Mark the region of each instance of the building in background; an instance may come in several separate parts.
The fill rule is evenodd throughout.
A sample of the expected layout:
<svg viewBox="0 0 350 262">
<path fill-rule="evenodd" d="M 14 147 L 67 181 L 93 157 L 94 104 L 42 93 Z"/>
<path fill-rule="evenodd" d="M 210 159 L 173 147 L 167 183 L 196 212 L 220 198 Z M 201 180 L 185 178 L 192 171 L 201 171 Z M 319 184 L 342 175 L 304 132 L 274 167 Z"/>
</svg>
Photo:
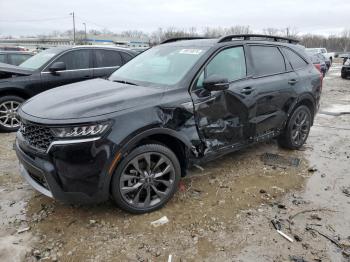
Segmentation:
<svg viewBox="0 0 350 262">
<path fill-rule="evenodd" d="M 0 39 L 0 49 L 7 49 L 13 47 L 20 47 L 23 49 L 33 51 L 38 51 L 52 47 L 65 45 L 65 46 L 74 44 L 71 38 L 59 38 L 61 37 L 53 38 L 48 37 L 42 38 L 22 38 L 4 39 Z M 119 46 L 129 48 L 138 51 L 142 51 L 150 47 L 150 43 L 149 39 L 139 39 L 109 35 L 87 35 L 87 39 L 81 38 L 77 39 L 75 44 L 80 45 L 108 45 Z"/>
</svg>

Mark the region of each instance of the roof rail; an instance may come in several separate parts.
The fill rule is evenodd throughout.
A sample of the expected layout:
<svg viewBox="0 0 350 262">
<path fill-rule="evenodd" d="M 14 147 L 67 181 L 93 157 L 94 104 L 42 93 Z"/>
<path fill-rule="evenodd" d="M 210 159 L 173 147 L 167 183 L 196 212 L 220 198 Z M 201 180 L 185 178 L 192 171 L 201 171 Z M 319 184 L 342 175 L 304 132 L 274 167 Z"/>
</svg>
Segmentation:
<svg viewBox="0 0 350 262">
<path fill-rule="evenodd" d="M 258 40 L 256 39 L 251 39 L 254 38 L 263 38 L 260 40 L 272 39 L 272 41 L 279 42 L 285 42 L 293 44 L 295 44 L 299 43 L 299 41 L 295 39 L 277 36 L 266 35 L 260 34 L 238 34 L 236 35 L 230 35 L 222 37 L 218 40 L 218 44 L 219 43 L 231 41 L 234 39 L 253 40 Z"/>
<path fill-rule="evenodd" d="M 199 37 L 195 36 L 193 37 L 181 37 L 171 38 L 167 39 L 160 43 L 162 44 L 174 42 L 178 41 L 187 40 L 203 39 L 209 39 L 205 37 Z"/>
</svg>

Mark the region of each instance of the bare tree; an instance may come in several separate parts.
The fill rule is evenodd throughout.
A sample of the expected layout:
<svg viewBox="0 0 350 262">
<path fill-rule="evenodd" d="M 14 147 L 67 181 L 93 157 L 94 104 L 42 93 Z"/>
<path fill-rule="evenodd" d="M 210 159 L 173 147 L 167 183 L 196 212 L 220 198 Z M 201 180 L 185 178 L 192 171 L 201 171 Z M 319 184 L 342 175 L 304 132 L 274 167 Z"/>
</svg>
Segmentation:
<svg viewBox="0 0 350 262">
<path fill-rule="evenodd" d="M 346 52 L 350 50 L 350 29 L 344 29 L 339 40 L 339 45 L 342 47 L 342 51 L 345 52 Z"/>
<path fill-rule="evenodd" d="M 276 36 L 280 35 L 280 29 L 274 28 L 265 28 L 264 30 L 263 28 L 263 33 L 270 36 Z"/>
</svg>

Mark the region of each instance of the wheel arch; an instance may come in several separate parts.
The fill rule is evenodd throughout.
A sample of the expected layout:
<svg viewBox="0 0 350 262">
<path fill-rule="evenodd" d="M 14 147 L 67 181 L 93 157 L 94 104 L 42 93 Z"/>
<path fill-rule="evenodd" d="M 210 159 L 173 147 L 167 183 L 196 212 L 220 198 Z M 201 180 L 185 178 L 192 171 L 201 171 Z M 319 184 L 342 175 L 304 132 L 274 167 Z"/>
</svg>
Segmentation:
<svg viewBox="0 0 350 262">
<path fill-rule="evenodd" d="M 17 87 L 9 87 L 7 88 L 1 88 L 0 91 L 0 97 L 9 96 L 17 96 L 23 98 L 25 100 L 29 99 L 32 96 L 29 93 L 22 89 Z"/>
<path fill-rule="evenodd" d="M 294 111 L 297 108 L 301 105 L 304 105 L 308 107 L 309 108 L 312 115 L 312 121 L 311 125 L 313 125 L 314 119 L 316 112 L 316 102 L 314 98 L 311 94 L 306 93 L 298 97 L 298 100 L 297 98 L 289 109 L 288 114 L 288 118 Z"/>
<path fill-rule="evenodd" d="M 121 160 L 127 156 L 127 154 L 137 147 L 149 143 L 158 143 L 166 146 L 172 150 L 175 154 L 180 162 L 181 170 L 181 176 L 185 176 L 187 168 L 189 165 L 189 156 L 194 153 L 195 148 L 189 140 L 185 136 L 174 130 L 160 127 L 155 127 L 157 128 L 153 128 L 139 132 L 130 139 L 122 144 L 120 150 L 116 153 L 121 155 L 118 160 L 109 170 L 115 170 L 118 164 Z"/>
</svg>

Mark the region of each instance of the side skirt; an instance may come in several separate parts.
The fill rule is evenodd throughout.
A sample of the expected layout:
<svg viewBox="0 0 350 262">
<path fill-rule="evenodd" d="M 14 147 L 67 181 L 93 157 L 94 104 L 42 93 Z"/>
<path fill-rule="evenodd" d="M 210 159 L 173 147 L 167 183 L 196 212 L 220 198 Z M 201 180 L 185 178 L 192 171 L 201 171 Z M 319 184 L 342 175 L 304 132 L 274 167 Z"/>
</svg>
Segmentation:
<svg viewBox="0 0 350 262">
<path fill-rule="evenodd" d="M 204 156 L 200 158 L 191 159 L 190 163 L 193 165 L 196 164 L 200 164 L 217 159 L 223 156 L 228 154 L 242 149 L 255 144 L 266 141 L 271 140 L 271 139 L 276 137 L 282 133 L 282 131 L 280 130 L 272 130 L 259 135 L 255 137 L 249 139 L 241 143 L 237 143 L 227 146 L 221 148 L 217 150 L 212 151 L 208 150 Z"/>
</svg>

